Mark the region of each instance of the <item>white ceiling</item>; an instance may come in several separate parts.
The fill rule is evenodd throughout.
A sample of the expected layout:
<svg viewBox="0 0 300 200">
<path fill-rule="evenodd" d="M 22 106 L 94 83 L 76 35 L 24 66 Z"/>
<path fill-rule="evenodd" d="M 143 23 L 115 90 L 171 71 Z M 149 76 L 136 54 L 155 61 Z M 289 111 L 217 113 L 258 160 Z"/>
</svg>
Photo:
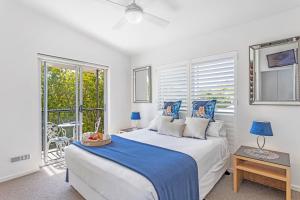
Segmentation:
<svg viewBox="0 0 300 200">
<path fill-rule="evenodd" d="M 147 11 L 167 19 L 172 22 L 167 27 L 163 28 L 144 20 L 141 24 L 135 25 L 127 25 L 119 30 L 113 30 L 112 28 L 122 17 L 124 13 L 124 8 L 111 4 L 104 0 L 22 0 L 31 6 L 65 23 L 67 23 L 78 30 L 86 33 L 93 37 L 118 48 L 130 54 L 136 54 L 171 42 L 198 34 L 206 34 L 224 28 L 240 24 L 271 15 L 288 10 L 300 5 L 300 0 L 136 0 L 137 4 L 141 6 Z M 130 0 L 113 0 L 116 2 L 127 4 L 131 2 Z"/>
</svg>

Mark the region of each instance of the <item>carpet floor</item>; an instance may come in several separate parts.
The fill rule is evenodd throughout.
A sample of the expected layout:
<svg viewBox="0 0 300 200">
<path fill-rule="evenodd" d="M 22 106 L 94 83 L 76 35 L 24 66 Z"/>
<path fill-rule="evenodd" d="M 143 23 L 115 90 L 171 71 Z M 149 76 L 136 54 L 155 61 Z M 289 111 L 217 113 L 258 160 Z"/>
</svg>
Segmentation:
<svg viewBox="0 0 300 200">
<path fill-rule="evenodd" d="M 84 198 L 74 189 L 65 182 L 65 168 L 63 163 L 44 167 L 38 172 L 16 179 L 9 181 L 0 184 L 0 199 L 3 200 L 83 200 Z M 244 181 L 241 185 L 238 193 L 234 193 L 232 189 L 232 175 L 228 176 L 224 175 L 211 192 L 207 195 L 206 200 L 281 200 L 285 199 L 285 193 L 281 191 L 267 187 L 247 181 Z M 300 193 L 292 191 L 293 200 L 300 200 Z"/>
</svg>

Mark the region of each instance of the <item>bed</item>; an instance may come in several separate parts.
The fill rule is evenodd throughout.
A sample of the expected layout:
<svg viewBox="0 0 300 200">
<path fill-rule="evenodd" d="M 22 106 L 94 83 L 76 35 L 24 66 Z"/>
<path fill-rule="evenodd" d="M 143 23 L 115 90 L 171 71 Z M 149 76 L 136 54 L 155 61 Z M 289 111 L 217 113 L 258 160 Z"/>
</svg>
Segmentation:
<svg viewBox="0 0 300 200">
<path fill-rule="evenodd" d="M 69 183 L 84 197 L 89 200 L 130 200 L 157 200 L 158 198 L 154 187 L 148 179 L 141 175 L 125 167 L 114 162 L 87 152 L 74 145 L 71 145 L 65 149 L 65 156 L 66 162 L 69 172 Z M 156 132 L 144 129 L 117 135 L 128 139 L 165 148 L 181 152 L 189 155 L 196 161 L 198 169 L 199 193 L 199 199 L 203 199 L 214 186 L 226 171 L 229 157 L 228 143 L 226 137 L 208 137 L 207 140 L 202 140 L 190 138 L 179 138 L 158 134 Z"/>
</svg>

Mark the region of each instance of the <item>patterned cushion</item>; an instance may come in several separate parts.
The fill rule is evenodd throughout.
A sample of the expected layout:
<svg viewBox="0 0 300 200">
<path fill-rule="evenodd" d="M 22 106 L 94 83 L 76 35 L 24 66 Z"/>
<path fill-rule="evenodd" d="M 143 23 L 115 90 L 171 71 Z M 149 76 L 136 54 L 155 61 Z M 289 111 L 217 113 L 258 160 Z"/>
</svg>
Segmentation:
<svg viewBox="0 0 300 200">
<path fill-rule="evenodd" d="M 181 104 L 182 101 L 180 100 L 181 101 L 171 102 L 164 102 L 163 113 L 164 116 L 172 116 L 174 120 L 175 119 L 179 119 L 179 112 Z"/>
<path fill-rule="evenodd" d="M 193 101 L 192 104 L 192 117 L 197 117 L 209 119 L 212 121 L 214 121 L 214 115 L 216 103 L 216 100 L 200 100 L 198 101 Z"/>
</svg>

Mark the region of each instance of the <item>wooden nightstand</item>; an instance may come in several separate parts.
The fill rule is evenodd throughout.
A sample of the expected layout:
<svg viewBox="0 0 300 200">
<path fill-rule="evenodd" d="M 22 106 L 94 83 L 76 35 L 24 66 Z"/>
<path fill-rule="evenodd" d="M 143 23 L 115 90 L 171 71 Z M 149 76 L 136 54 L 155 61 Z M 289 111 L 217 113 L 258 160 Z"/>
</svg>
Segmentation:
<svg viewBox="0 0 300 200">
<path fill-rule="evenodd" d="M 244 179 L 259 183 L 265 185 L 276 188 L 281 190 L 286 191 L 286 200 L 291 200 L 291 182 L 290 161 L 289 154 L 280 152 L 272 151 L 280 156 L 278 159 L 262 159 L 254 157 L 249 155 L 244 152 L 245 149 L 253 148 L 254 147 L 241 146 L 233 156 L 233 168 L 234 178 L 233 182 L 234 192 L 238 192 L 239 185 L 242 181 Z"/>
<path fill-rule="evenodd" d="M 123 129 L 119 131 L 119 133 L 123 133 L 130 132 L 141 129 L 143 128 L 126 128 L 128 129 Z"/>
</svg>

